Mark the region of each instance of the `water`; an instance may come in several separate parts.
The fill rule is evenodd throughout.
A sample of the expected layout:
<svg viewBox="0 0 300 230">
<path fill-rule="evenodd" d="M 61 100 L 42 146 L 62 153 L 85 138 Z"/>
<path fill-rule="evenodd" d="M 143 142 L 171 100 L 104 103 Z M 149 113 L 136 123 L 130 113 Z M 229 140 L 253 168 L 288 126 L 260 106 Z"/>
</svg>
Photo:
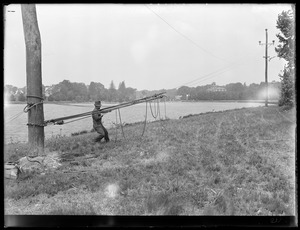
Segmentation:
<svg viewBox="0 0 300 230">
<path fill-rule="evenodd" d="M 221 111 L 246 107 L 254 107 L 263 106 L 263 103 L 255 102 L 176 102 L 160 102 L 159 107 L 161 118 L 165 118 L 165 109 L 166 111 L 166 117 L 173 119 L 177 119 L 181 116 L 213 111 Z M 22 112 L 26 104 L 5 104 L 4 109 L 4 136 L 5 143 L 16 142 L 28 142 L 27 114 Z M 44 106 L 44 118 L 47 120 L 92 111 L 94 107 L 93 103 L 67 104 L 63 105 L 55 104 L 46 104 Z M 88 116 L 88 118 L 69 123 L 62 125 L 49 125 L 44 128 L 46 140 L 56 135 L 64 135 L 68 136 L 73 133 L 85 130 L 90 131 L 92 128 L 92 118 Z M 123 124 L 124 123 L 131 123 L 140 121 L 144 121 L 146 112 L 146 104 L 144 103 L 120 109 Z M 106 128 L 115 127 L 117 110 L 116 110 L 104 115 L 103 119 L 103 123 Z M 153 118 L 148 103 L 147 118 L 148 122 L 156 120 Z M 110 104 L 103 104 L 103 108 L 112 105 Z M 152 102 L 152 110 L 155 114 L 154 104 Z M 12 120 L 16 115 L 20 115 L 16 119 Z M 68 122 L 72 120 L 67 120 L 64 122 Z"/>
</svg>

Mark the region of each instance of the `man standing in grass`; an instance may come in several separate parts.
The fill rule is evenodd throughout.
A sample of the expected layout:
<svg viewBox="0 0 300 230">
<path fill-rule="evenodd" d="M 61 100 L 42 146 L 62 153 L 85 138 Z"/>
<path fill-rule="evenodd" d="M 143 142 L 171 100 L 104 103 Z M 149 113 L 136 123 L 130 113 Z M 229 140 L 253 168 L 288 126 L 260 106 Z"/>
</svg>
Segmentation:
<svg viewBox="0 0 300 230">
<path fill-rule="evenodd" d="M 101 138 L 105 138 L 105 141 L 108 142 L 109 140 L 109 138 L 108 133 L 106 129 L 103 125 L 102 122 L 102 118 L 103 116 L 100 111 L 101 107 L 101 101 L 95 101 L 95 107 L 92 113 L 93 124 L 93 128 L 100 134 L 98 138 L 95 139 L 96 142 L 99 142 L 103 139 Z"/>
</svg>

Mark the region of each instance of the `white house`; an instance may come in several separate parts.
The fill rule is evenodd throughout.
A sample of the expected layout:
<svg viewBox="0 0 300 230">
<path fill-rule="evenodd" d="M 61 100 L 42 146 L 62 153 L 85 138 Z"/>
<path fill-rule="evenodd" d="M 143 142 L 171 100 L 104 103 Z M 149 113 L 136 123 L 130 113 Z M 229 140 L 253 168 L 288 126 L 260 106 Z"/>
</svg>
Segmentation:
<svg viewBox="0 0 300 230">
<path fill-rule="evenodd" d="M 211 87 L 207 89 L 207 91 L 212 92 L 226 92 L 226 88 L 224 87 L 214 85 L 214 86 Z"/>
</svg>

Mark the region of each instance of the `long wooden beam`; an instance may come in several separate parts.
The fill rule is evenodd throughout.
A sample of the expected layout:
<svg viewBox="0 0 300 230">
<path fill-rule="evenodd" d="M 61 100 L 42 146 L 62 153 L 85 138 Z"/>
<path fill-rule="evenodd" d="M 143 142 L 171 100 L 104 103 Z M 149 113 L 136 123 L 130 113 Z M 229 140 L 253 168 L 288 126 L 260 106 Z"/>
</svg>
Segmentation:
<svg viewBox="0 0 300 230">
<path fill-rule="evenodd" d="M 100 110 L 101 113 L 107 113 L 112 111 L 118 109 L 130 106 L 141 103 L 157 99 L 163 98 L 165 93 L 164 91 L 163 93 L 155 94 L 151 96 L 139 99 L 134 100 L 129 102 L 122 103 L 117 105 L 106 107 Z M 79 114 L 52 119 L 44 121 L 45 126 L 46 125 L 50 123 L 57 124 L 63 124 L 63 121 L 66 120 L 82 117 L 87 116 L 89 116 L 93 114 L 93 111 L 89 111 L 91 112 L 87 112 Z"/>
</svg>

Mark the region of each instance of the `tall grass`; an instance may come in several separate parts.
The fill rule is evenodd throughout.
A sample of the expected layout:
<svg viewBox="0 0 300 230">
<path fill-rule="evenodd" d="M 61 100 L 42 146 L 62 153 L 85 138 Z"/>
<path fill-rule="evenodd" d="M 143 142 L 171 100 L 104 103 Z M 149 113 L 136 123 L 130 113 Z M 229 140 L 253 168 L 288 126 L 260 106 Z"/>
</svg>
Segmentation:
<svg viewBox="0 0 300 230">
<path fill-rule="evenodd" d="M 216 113 L 189 116 L 179 120 L 167 120 L 147 124 L 145 135 L 141 138 L 142 123 L 125 126 L 124 130 L 126 139 L 119 137 L 116 141 L 113 137 L 115 130 L 109 130 L 112 140 L 108 143 L 94 143 L 95 133 L 84 133 L 70 137 L 52 138 L 46 142 L 46 148 L 50 151 L 58 151 L 62 165 L 57 171 L 44 174 L 24 174 L 16 181 L 5 181 L 5 197 L 17 203 L 46 194 L 47 200 L 43 202 L 52 206 L 51 210 L 45 208 L 38 211 L 47 214 L 63 214 L 70 215 L 77 214 L 156 215 L 295 215 L 295 177 L 293 168 L 295 163 L 295 111 L 282 111 L 276 106 L 267 108 L 252 108 Z M 28 145 L 6 145 L 5 152 L 5 160 L 13 161 L 28 151 Z M 72 199 L 75 206 L 54 205 L 52 200 L 63 199 Z M 113 197 L 107 197 L 105 191 L 111 183 L 117 186 L 117 194 Z M 69 191 L 76 188 L 77 194 L 69 194 Z M 6 212 L 11 213 L 12 207 L 6 207 Z M 25 210 L 35 210 L 31 205 Z M 88 199 L 96 201 L 86 203 Z"/>
</svg>

